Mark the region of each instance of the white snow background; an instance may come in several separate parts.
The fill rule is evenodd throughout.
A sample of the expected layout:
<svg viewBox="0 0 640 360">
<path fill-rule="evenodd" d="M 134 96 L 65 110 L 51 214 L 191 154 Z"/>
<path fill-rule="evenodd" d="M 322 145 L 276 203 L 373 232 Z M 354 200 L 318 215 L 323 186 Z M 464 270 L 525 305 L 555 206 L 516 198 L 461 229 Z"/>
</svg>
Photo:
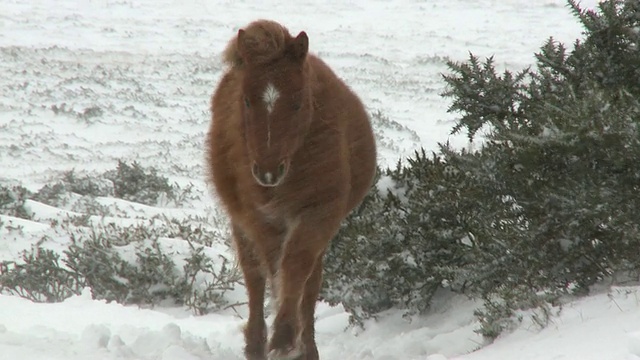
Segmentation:
<svg viewBox="0 0 640 360">
<path fill-rule="evenodd" d="M 192 184 L 201 197 L 180 208 L 143 206 L 112 198 L 99 199 L 102 204 L 119 208 L 118 218 L 91 218 L 93 224 L 145 222 L 157 213 L 179 218 L 211 219 L 219 214 L 204 182 L 203 143 L 209 120 L 209 98 L 222 72 L 219 53 L 238 28 L 259 17 L 281 21 L 294 33 L 304 29 L 310 36 L 310 50 L 320 55 L 361 96 L 371 112 L 380 112 L 392 121 L 375 123 L 381 166 L 391 165 L 420 147 L 437 151 L 437 143 L 449 140 L 457 146 L 467 146 L 465 136 L 449 137 L 455 114 L 446 114 L 448 103 L 438 95 L 444 90 L 445 59 L 466 60 L 470 51 L 482 58 L 494 55 L 499 67 L 516 70 L 534 63 L 533 55 L 550 35 L 569 46 L 582 32 L 562 0 L 401 0 L 299 1 L 156 0 L 0 0 L 0 184 L 20 184 L 34 191 L 69 170 L 90 174 L 115 168 L 118 158 L 154 167 L 177 184 Z M 365 331 L 348 327 L 348 316 L 342 308 L 318 303 L 317 338 L 322 359 L 404 360 L 559 359 L 614 360 L 640 359 L 640 300 L 637 287 L 618 287 L 572 302 L 542 331 L 525 315 L 519 327 L 486 346 L 474 331 L 478 326 L 472 312 L 479 304 L 448 294 L 439 295 L 428 315 L 404 318 L 401 311 L 389 311 L 366 323 Z M 242 359 L 242 327 L 246 308 L 195 317 L 185 308 L 158 307 L 147 309 L 92 300 L 88 290 L 61 303 L 35 303 L 16 296 L 0 295 L 0 359 L 154 359 Z M 66 240 L 51 223 L 71 215 L 69 211 L 29 201 L 34 221 L 0 216 L 0 260 L 14 259 L 46 234 L 46 248 L 63 249 Z M 167 238 L 163 246 L 173 250 L 185 245 Z M 230 295 L 244 300 L 244 289 L 237 289 Z M 596 1 L 590 0 L 581 5 L 592 8 Z"/>
</svg>

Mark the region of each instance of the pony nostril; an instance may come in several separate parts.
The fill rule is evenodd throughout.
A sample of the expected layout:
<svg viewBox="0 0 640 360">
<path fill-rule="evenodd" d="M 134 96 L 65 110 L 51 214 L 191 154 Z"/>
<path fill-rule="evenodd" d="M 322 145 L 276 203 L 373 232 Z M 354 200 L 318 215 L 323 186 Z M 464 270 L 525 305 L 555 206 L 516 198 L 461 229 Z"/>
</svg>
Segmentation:
<svg viewBox="0 0 640 360">
<path fill-rule="evenodd" d="M 278 173 L 278 177 L 280 178 L 284 176 L 286 168 L 286 165 L 284 161 L 278 165 L 278 170 L 277 168 Z"/>
</svg>

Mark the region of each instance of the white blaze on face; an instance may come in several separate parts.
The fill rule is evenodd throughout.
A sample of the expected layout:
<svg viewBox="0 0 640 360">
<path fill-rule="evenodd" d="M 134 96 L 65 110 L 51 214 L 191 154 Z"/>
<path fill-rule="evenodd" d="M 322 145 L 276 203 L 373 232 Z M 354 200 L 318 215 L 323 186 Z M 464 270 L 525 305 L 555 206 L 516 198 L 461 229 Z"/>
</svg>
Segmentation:
<svg viewBox="0 0 640 360">
<path fill-rule="evenodd" d="M 272 83 L 269 83 L 265 89 L 262 98 L 266 105 L 268 112 L 270 113 L 272 112 L 275 105 L 275 103 L 279 97 L 279 92 Z"/>
</svg>

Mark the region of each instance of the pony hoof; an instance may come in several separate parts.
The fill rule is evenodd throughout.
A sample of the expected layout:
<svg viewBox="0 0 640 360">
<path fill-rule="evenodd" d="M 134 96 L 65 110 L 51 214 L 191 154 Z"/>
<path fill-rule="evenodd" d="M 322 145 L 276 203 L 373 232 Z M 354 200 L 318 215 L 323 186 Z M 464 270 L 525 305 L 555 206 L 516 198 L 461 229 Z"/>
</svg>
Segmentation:
<svg viewBox="0 0 640 360">
<path fill-rule="evenodd" d="M 297 348 L 278 349 L 274 349 L 269 352 L 268 356 L 268 360 L 296 360 L 302 357 L 303 351 L 301 347 L 295 347 Z"/>
</svg>

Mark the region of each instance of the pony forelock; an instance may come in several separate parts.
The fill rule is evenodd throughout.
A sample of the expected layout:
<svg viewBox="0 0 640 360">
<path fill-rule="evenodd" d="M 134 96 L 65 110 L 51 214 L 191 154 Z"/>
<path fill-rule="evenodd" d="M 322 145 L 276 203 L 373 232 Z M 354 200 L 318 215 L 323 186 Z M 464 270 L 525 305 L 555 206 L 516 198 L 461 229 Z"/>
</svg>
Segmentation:
<svg viewBox="0 0 640 360">
<path fill-rule="evenodd" d="M 287 41 L 291 39 L 289 31 L 283 26 L 276 22 L 268 20 L 258 20 L 251 23 L 243 29 L 244 33 L 243 44 L 239 44 L 240 39 L 237 35 L 232 38 L 227 45 L 223 53 L 223 62 L 232 66 L 240 66 L 249 61 L 253 63 L 266 63 L 283 55 L 286 49 Z"/>
</svg>

